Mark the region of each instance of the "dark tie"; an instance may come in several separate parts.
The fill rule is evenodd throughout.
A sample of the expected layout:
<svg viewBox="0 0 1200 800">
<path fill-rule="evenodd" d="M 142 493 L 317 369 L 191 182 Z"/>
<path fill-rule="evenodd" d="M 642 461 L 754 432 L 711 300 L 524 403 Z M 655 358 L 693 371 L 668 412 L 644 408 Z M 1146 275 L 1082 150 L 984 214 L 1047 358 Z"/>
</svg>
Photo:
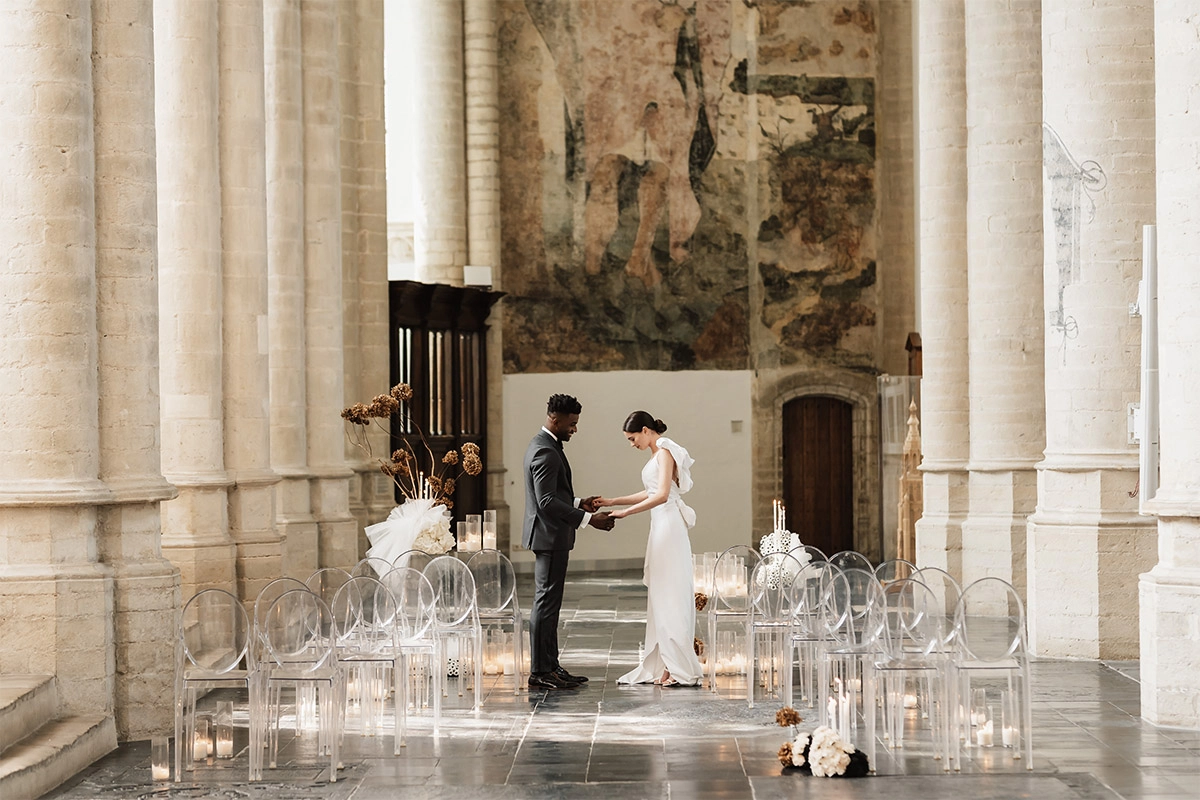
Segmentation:
<svg viewBox="0 0 1200 800">
<path fill-rule="evenodd" d="M 573 488 L 573 483 L 571 469 L 568 459 L 566 458 L 564 449 L 561 440 L 555 440 L 561 455 L 568 483 L 568 486 Z"/>
</svg>

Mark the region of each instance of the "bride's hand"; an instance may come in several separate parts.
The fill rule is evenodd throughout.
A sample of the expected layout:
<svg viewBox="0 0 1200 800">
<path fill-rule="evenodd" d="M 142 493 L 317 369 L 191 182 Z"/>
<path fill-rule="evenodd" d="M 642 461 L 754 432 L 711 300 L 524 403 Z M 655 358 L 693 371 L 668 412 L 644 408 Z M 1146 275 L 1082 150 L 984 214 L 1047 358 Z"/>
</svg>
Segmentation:
<svg viewBox="0 0 1200 800">
<path fill-rule="evenodd" d="M 615 519 L 623 519 L 627 514 L 625 510 L 611 512 L 610 516 Z"/>
<path fill-rule="evenodd" d="M 609 499 L 602 496 L 595 498 L 595 505 L 598 510 L 613 505 L 610 499 Z"/>
</svg>

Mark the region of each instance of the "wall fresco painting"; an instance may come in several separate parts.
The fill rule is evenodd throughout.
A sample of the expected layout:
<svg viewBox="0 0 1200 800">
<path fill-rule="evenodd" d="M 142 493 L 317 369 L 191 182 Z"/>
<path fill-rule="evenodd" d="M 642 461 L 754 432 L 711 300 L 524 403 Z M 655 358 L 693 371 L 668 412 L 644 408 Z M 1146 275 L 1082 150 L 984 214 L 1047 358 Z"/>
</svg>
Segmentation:
<svg viewBox="0 0 1200 800">
<path fill-rule="evenodd" d="M 823 358 L 858 349 L 854 337 L 874 324 L 872 287 L 875 207 L 873 121 L 873 15 L 867 2 L 854 7 L 817 0 L 516 0 L 500 2 L 501 157 L 505 372 L 552 372 L 582 369 L 744 369 L 754 364 L 749 326 L 756 316 L 772 334 L 784 362 L 808 352 Z M 764 305 L 750 311 L 750 281 L 763 280 Z M 747 20 L 756 20 L 757 34 L 746 37 Z M 757 251 L 756 275 L 750 275 L 751 251 Z"/>
</svg>

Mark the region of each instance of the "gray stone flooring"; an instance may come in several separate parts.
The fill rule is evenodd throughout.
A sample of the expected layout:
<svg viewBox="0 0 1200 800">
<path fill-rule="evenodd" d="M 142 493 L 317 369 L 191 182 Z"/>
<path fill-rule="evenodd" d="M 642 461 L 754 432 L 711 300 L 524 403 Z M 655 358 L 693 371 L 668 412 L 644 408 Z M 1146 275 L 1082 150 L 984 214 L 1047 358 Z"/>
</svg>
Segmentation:
<svg viewBox="0 0 1200 800">
<path fill-rule="evenodd" d="M 428 717 L 415 717 L 406 754 L 393 758 L 391 737 L 345 736 L 344 767 L 336 783 L 325 783 L 310 736 L 295 738 L 281 750 L 280 769 L 268 771 L 262 783 L 247 783 L 245 752 L 231 762 L 195 770 L 185 782 L 156 786 L 150 782 L 148 742 L 128 743 L 46 797 L 68 800 L 107 798 L 320 798 L 330 800 L 382 800 L 386 798 L 667 798 L 886 798 L 890 800 L 945 798 L 1076 800 L 1200 798 L 1200 732 L 1164 731 L 1140 721 L 1136 663 L 1038 661 L 1034 668 L 1034 770 L 1010 758 L 1003 748 L 968 750 L 961 774 L 944 774 L 922 741 L 910 738 L 900 756 L 879 747 L 878 776 L 859 779 L 823 779 L 783 773 L 774 753 L 788 735 L 773 723 L 779 701 L 763 700 L 748 710 L 743 690 L 729 681 L 718 697 L 701 688 L 617 687 L 614 679 L 632 666 L 644 632 L 645 592 L 637 572 L 571 575 L 563 615 L 564 665 L 591 678 L 586 688 L 571 692 L 511 692 L 511 683 L 490 686 L 479 717 L 470 711 L 470 697 L 451 696 L 443 714 L 443 737 L 432 742 Z M 528 578 L 521 582 L 527 612 L 530 590 Z"/>
</svg>

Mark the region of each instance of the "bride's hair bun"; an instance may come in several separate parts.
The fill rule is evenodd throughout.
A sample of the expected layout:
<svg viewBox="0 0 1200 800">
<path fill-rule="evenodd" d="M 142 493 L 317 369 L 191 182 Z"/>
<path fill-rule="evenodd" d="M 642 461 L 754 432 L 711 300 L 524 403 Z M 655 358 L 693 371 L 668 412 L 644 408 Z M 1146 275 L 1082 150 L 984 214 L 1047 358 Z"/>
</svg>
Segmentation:
<svg viewBox="0 0 1200 800">
<path fill-rule="evenodd" d="M 622 427 L 623 432 L 635 433 L 640 432 L 643 428 L 647 428 L 661 434 L 667 430 L 667 425 L 659 419 L 657 419 L 647 412 L 639 410 L 632 413 L 628 416 Z"/>
</svg>

